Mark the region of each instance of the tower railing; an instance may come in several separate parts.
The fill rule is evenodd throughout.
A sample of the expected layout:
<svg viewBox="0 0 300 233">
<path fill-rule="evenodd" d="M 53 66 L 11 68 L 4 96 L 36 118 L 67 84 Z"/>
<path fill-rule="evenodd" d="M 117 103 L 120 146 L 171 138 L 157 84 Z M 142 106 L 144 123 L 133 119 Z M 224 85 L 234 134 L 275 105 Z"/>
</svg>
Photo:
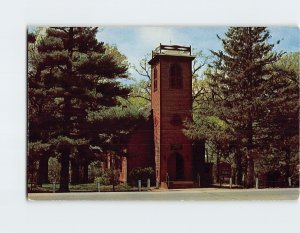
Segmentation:
<svg viewBox="0 0 300 233">
<path fill-rule="evenodd" d="M 191 46 L 187 46 L 173 45 L 164 45 L 160 44 L 159 46 L 152 51 L 152 57 L 153 59 L 154 55 L 161 54 L 164 52 L 162 51 L 177 51 L 183 53 L 187 53 L 187 55 L 191 56 L 191 52 L 192 52 Z"/>
</svg>

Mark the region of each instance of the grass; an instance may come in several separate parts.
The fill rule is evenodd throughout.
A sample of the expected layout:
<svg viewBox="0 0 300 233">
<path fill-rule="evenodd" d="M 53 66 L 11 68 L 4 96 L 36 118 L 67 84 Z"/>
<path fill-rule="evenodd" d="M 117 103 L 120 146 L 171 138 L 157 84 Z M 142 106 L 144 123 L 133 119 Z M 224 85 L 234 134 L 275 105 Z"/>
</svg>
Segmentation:
<svg viewBox="0 0 300 233">
<path fill-rule="evenodd" d="M 69 188 L 70 192 L 98 192 L 97 185 L 96 183 L 88 183 L 86 184 L 79 184 L 75 185 L 69 184 Z M 49 193 L 53 192 L 53 184 L 43 184 L 42 186 L 32 185 L 28 184 L 28 193 Z M 138 187 L 133 187 L 128 185 L 120 184 L 115 186 L 115 191 L 118 192 L 131 192 L 138 191 Z M 114 190 L 113 189 L 112 185 L 101 185 L 100 187 L 100 191 L 103 192 L 111 192 Z M 55 192 L 58 192 L 59 188 L 59 184 L 55 184 Z M 141 191 L 148 191 L 147 187 L 142 187 Z"/>
</svg>

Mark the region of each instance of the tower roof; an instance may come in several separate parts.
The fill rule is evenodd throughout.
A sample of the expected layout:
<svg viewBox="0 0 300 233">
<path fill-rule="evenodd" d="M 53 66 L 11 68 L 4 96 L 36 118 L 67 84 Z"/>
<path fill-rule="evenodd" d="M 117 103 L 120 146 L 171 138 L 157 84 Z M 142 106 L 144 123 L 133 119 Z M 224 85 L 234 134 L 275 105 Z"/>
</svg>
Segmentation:
<svg viewBox="0 0 300 233">
<path fill-rule="evenodd" d="M 159 46 L 152 51 L 152 58 L 149 62 L 149 64 L 153 64 L 154 60 L 156 60 L 157 57 L 165 56 L 184 57 L 188 58 L 192 60 L 196 57 L 191 54 L 192 51 L 191 46 L 170 45 L 164 45 L 160 44 Z"/>
</svg>

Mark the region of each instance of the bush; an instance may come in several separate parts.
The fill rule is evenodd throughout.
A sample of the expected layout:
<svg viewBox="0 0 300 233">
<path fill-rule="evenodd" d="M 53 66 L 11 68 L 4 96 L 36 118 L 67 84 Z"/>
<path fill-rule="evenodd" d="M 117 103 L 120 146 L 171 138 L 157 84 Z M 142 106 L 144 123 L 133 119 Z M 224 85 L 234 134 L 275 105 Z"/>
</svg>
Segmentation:
<svg viewBox="0 0 300 233">
<path fill-rule="evenodd" d="M 108 185 L 110 184 L 110 180 L 109 176 L 107 172 L 101 172 L 100 175 L 101 176 L 95 177 L 94 182 L 96 183 L 98 182 L 102 185 Z"/>
<path fill-rule="evenodd" d="M 95 177 L 94 181 L 95 183 L 100 182 L 101 185 L 110 185 L 114 183 L 114 184 L 118 184 L 119 178 L 119 171 L 117 170 L 108 169 L 106 170 L 101 172 L 100 175 L 101 176 Z"/>
<path fill-rule="evenodd" d="M 60 172 L 61 166 L 57 158 L 53 157 L 50 157 L 48 161 L 48 176 L 49 180 L 51 183 L 55 182 L 59 182 L 60 178 Z"/>
<path fill-rule="evenodd" d="M 153 169 L 152 167 L 148 167 L 144 168 L 137 167 L 137 168 L 132 169 L 129 174 L 129 183 L 133 186 L 137 186 L 138 180 L 141 180 L 143 186 L 146 186 L 147 184 L 147 179 L 150 179 L 151 183 L 154 184 L 154 178 L 155 180 L 154 174 L 155 174 Z"/>
</svg>

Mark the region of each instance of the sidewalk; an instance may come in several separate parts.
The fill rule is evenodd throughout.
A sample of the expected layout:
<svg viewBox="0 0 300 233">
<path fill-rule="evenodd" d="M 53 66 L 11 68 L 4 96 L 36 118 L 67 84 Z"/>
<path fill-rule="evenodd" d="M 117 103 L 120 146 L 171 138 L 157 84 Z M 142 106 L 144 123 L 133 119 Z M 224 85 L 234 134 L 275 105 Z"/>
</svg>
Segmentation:
<svg viewBox="0 0 300 233">
<path fill-rule="evenodd" d="M 144 192 L 101 192 L 79 193 L 34 193 L 28 194 L 28 199 L 31 200 L 95 200 L 118 201 L 177 201 L 218 200 L 289 200 L 297 200 L 299 197 L 299 188 L 268 189 L 229 189 L 207 188 L 194 188 L 196 189 L 161 190 L 161 189 Z"/>
</svg>

